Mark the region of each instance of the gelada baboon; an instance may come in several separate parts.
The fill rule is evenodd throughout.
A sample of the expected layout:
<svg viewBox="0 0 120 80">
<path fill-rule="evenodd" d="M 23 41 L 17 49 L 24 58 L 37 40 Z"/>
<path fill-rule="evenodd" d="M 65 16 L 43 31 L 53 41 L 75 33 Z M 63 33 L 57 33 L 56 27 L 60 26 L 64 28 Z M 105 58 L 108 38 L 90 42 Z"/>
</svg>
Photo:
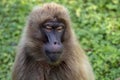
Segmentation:
<svg viewBox="0 0 120 80">
<path fill-rule="evenodd" d="M 94 78 L 92 70 L 89 62 L 86 55 L 85 55 L 83 51 L 78 44 L 79 44 L 75 37 L 73 32 L 71 28 L 71 24 L 69 15 L 66 9 L 62 6 L 58 4 L 54 3 L 49 3 L 45 4 L 41 7 L 36 7 L 30 14 L 28 18 L 28 20 L 21 39 L 19 45 L 17 52 L 17 53 L 13 70 L 12 79 L 13 80 L 94 80 Z"/>
</svg>

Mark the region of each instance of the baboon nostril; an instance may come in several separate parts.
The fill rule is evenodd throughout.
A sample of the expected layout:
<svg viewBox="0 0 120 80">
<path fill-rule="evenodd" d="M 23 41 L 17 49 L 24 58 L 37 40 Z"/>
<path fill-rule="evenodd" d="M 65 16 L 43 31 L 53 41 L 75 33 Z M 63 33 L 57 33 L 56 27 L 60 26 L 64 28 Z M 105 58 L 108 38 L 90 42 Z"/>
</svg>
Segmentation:
<svg viewBox="0 0 120 80">
<path fill-rule="evenodd" d="M 58 42 L 54 42 L 55 46 L 57 43 Z"/>
</svg>

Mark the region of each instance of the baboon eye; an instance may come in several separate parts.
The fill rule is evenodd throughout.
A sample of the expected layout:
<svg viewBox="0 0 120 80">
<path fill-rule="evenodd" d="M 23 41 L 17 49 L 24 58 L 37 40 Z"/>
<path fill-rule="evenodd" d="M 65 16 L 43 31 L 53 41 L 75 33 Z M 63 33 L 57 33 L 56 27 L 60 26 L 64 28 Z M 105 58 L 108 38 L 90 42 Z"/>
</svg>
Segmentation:
<svg viewBox="0 0 120 80">
<path fill-rule="evenodd" d="M 61 32 L 63 30 L 63 26 L 60 26 L 55 29 L 59 32 Z"/>
<path fill-rule="evenodd" d="M 50 26 L 46 26 L 45 29 L 46 31 L 50 32 L 52 29 L 52 27 Z"/>
</svg>

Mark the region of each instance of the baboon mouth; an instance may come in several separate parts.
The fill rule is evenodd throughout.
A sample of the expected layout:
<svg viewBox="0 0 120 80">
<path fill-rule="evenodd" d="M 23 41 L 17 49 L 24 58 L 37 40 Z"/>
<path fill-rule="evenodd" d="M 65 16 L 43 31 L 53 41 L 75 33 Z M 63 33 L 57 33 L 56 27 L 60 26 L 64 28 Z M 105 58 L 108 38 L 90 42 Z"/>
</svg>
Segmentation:
<svg viewBox="0 0 120 80">
<path fill-rule="evenodd" d="M 45 53 L 48 55 L 46 55 L 49 60 L 50 65 L 51 64 L 58 63 L 60 58 L 61 54 L 60 52 L 52 52 L 50 53 Z"/>
</svg>

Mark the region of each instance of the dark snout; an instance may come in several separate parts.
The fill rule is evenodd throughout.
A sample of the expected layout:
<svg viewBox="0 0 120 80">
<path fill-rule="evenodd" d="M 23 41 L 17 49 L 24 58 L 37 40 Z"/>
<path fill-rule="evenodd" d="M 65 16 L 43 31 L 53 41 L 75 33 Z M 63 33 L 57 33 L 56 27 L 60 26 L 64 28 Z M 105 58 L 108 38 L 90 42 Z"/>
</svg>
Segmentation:
<svg viewBox="0 0 120 80">
<path fill-rule="evenodd" d="M 58 32 L 55 31 L 57 30 L 53 30 L 50 32 L 46 33 L 47 39 L 47 40 L 44 46 L 45 54 L 49 62 L 53 64 L 56 63 L 58 63 L 60 60 L 61 55 L 63 51 L 63 44 L 61 42 L 61 37 L 62 33 Z"/>
<path fill-rule="evenodd" d="M 63 47 L 62 44 L 58 43 L 59 42 L 56 42 L 52 43 L 47 43 L 45 46 L 45 53 L 47 57 L 48 58 L 50 63 L 54 63 L 58 62 L 63 51 Z"/>
</svg>

